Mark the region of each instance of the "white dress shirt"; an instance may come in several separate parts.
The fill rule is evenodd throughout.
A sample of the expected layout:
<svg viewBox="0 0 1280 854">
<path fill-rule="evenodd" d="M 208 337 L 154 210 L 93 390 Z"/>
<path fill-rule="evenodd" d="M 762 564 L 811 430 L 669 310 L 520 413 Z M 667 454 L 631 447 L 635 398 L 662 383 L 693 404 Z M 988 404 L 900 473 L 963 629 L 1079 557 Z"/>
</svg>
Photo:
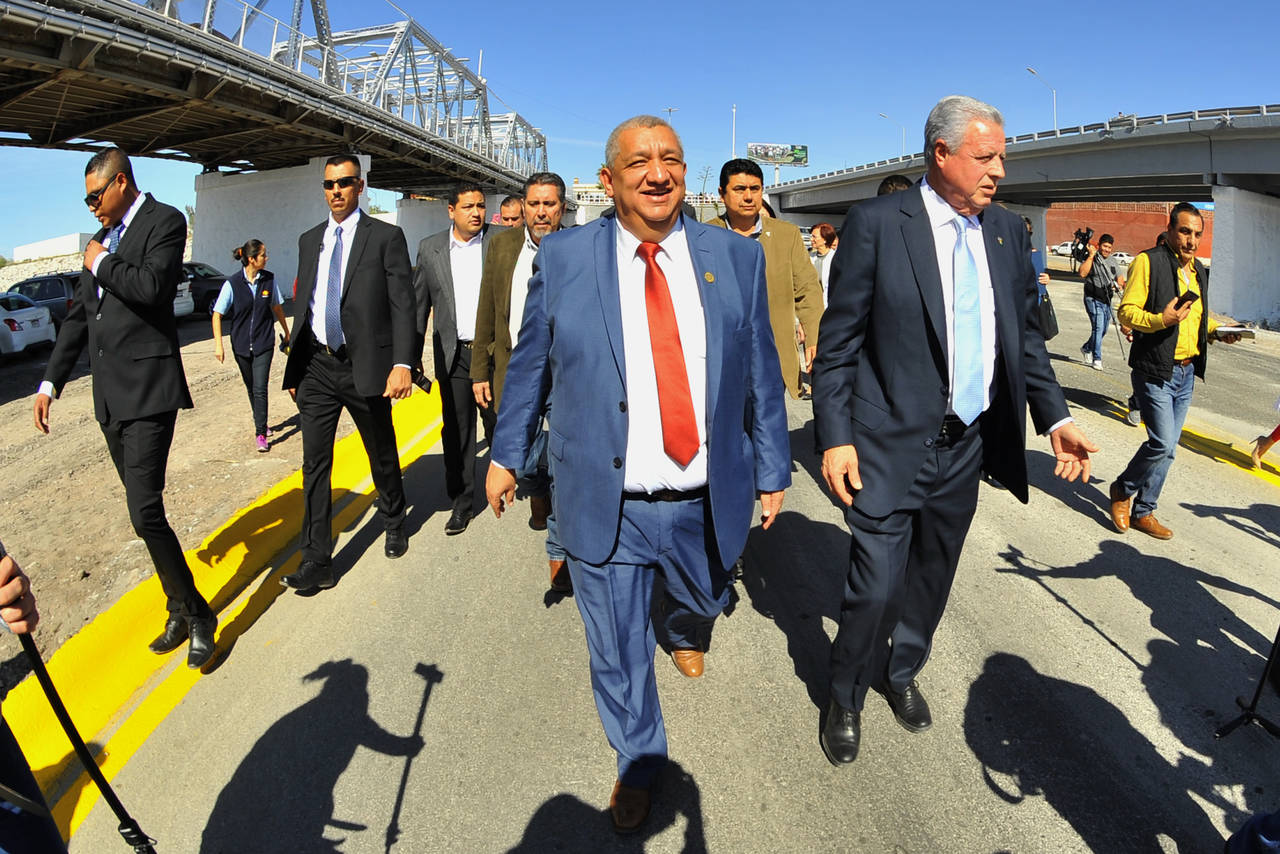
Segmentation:
<svg viewBox="0 0 1280 854">
<path fill-rule="evenodd" d="M 121 240 L 146 198 L 144 193 L 140 192 L 118 225 L 108 230 L 108 234 L 103 237 L 102 243 L 103 247 L 108 246 L 110 231 L 118 227 Z M 55 398 L 55 390 L 53 384 L 48 381 L 41 381 L 38 387 L 37 394 L 42 394 L 51 398 Z M 96 277 L 103 259 L 112 253 L 105 251 L 97 256 L 92 263 L 90 269 L 91 274 Z M 97 287 L 97 295 L 101 300 L 104 290 L 100 283 Z"/>
<path fill-rule="evenodd" d="M 140 191 L 119 224 L 115 228 L 119 229 L 119 237 L 122 241 L 125 232 L 145 201 L 146 195 Z M 90 272 L 96 277 L 100 266 L 106 256 L 112 254 L 109 252 L 103 252 L 96 257 L 91 265 Z M 105 234 L 102 242 L 105 247 L 109 244 L 110 229 L 106 236 Z M 104 290 L 99 284 L 98 289 L 98 295 L 100 299 Z"/>
<path fill-rule="evenodd" d="M 460 342 L 470 341 L 474 339 L 483 264 L 483 229 L 467 242 L 461 242 L 457 239 L 455 230 L 450 227 L 449 254 L 450 266 L 454 292 L 456 334 Z"/>
<path fill-rule="evenodd" d="M 537 247 L 526 228 L 524 244 L 517 258 L 512 276 L 509 321 L 510 342 L 513 350 L 517 342 L 527 296 L 529 280 L 532 275 L 533 260 L 537 252 Z"/>
<path fill-rule="evenodd" d="M 950 380 L 947 413 L 954 414 L 954 396 L 957 385 L 955 381 L 954 308 L 954 254 L 958 232 L 954 222 L 960 215 L 928 185 L 927 180 L 922 180 L 921 185 L 925 211 L 929 219 L 934 240 L 942 286 L 947 335 L 946 342 Z M 979 305 L 981 316 L 983 383 L 984 392 L 983 412 L 989 407 L 998 342 L 996 332 L 994 295 L 988 261 L 980 223 L 976 217 L 966 217 L 969 227 L 965 229 L 966 243 L 976 262 L 979 284 Z"/>
<path fill-rule="evenodd" d="M 330 214 L 322 239 L 316 277 L 312 293 L 311 327 L 316 341 L 337 351 L 346 341 L 330 342 L 326 339 L 325 316 L 328 294 L 328 280 L 333 249 L 336 241 L 335 229 L 341 224 L 342 234 L 341 282 L 345 287 L 345 275 L 356 230 L 362 212 L 358 208 L 341 223 L 337 223 Z"/>
<path fill-rule="evenodd" d="M 645 263 L 637 253 L 641 241 L 618 223 L 616 245 L 626 377 L 628 433 L 623 490 L 631 492 L 653 492 L 661 489 L 694 490 L 707 484 L 706 419 L 706 334 L 704 312 L 682 218 L 661 242 L 655 259 L 667 279 L 687 371 L 699 442 L 698 452 L 685 468 L 670 458 L 664 449 L 662 427 L 645 296 Z"/>
</svg>

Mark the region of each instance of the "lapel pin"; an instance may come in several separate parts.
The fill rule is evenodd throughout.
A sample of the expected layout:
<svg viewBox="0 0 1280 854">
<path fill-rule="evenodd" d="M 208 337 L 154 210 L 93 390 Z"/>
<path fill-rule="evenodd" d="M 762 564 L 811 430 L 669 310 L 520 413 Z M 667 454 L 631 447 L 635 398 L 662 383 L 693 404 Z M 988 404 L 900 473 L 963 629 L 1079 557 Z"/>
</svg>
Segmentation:
<svg viewBox="0 0 1280 854">
<path fill-rule="evenodd" d="M 704 273 L 704 278 L 707 283 L 712 283 L 716 280 L 714 274 L 708 271 Z"/>
<path fill-rule="evenodd" d="M 998 245 L 1003 245 L 1003 238 L 999 236 L 997 238 Z"/>
</svg>

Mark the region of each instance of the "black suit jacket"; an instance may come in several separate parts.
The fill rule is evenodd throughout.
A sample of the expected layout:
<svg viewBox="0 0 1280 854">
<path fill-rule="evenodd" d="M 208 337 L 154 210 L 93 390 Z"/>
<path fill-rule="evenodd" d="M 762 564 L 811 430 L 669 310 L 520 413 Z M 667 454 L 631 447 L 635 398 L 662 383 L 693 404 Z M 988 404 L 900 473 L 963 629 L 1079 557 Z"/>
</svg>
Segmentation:
<svg viewBox="0 0 1280 854">
<path fill-rule="evenodd" d="M 343 279 L 341 306 L 341 323 L 357 391 L 366 397 L 382 396 L 392 367 L 397 364 L 413 366 L 418 358 L 413 354 L 415 305 L 406 240 L 401 228 L 379 221 L 361 210 Z M 295 300 L 294 335 L 284 374 L 284 389 L 297 388 L 315 350 L 316 340 L 312 331 L 311 304 L 316 283 L 322 241 L 328 220 L 299 236 L 298 288 Z"/>
<path fill-rule="evenodd" d="M 894 512 L 910 487 L 946 414 L 949 390 L 946 319 L 935 244 L 919 187 L 852 206 L 845 221 L 830 280 L 828 308 L 821 321 L 813 394 L 816 436 L 819 450 L 847 444 L 855 445 L 864 488 L 855 497 L 855 507 L 876 518 Z M 1070 414 L 1049 362 L 1035 309 L 1038 296 L 1027 233 L 1020 217 L 993 205 L 980 216 L 994 294 L 997 349 L 991 404 L 980 421 L 984 445 L 984 469 L 1026 503 L 1025 421 L 1028 402 L 1035 427 L 1041 432 Z"/>
<path fill-rule="evenodd" d="M 96 419 L 105 424 L 113 420 L 129 420 L 193 407 L 180 356 L 173 303 L 180 278 L 187 229 L 183 214 L 148 195 L 125 232 L 116 251 L 103 257 L 97 277 L 84 269 L 43 378 L 60 393 L 87 343 L 89 349 Z M 103 228 L 93 238 L 105 244 L 108 230 Z"/>
<path fill-rule="evenodd" d="M 424 238 L 419 245 L 413 283 L 417 306 L 416 329 L 416 353 L 421 354 L 424 348 L 426 323 L 434 308 L 433 339 L 439 343 L 445 363 L 436 363 L 436 380 L 446 380 L 456 366 L 457 339 L 456 306 L 450 259 L 450 236 L 453 226 Z M 491 239 L 508 227 L 485 223 L 482 232 L 482 258 L 487 255 Z"/>
</svg>

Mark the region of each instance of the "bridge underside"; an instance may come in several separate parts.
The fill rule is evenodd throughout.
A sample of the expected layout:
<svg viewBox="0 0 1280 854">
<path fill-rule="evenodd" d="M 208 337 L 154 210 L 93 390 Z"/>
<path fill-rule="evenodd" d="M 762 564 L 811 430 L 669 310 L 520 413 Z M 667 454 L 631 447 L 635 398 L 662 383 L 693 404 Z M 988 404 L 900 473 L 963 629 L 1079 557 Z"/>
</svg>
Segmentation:
<svg viewBox="0 0 1280 854">
<path fill-rule="evenodd" d="M 92 150 L 109 141 L 134 154 L 192 162 L 209 169 L 257 171 L 306 164 L 311 157 L 358 151 L 372 156 L 369 183 L 382 189 L 435 195 L 460 180 L 472 180 L 499 190 L 517 190 L 523 176 L 448 140 L 425 139 L 417 128 L 314 80 L 300 79 L 285 66 L 231 47 L 210 50 L 208 36 L 178 21 L 151 14 L 127 25 L 106 14 L 102 21 L 56 5 L 17 0 L 0 9 L 0 145 Z"/>
</svg>

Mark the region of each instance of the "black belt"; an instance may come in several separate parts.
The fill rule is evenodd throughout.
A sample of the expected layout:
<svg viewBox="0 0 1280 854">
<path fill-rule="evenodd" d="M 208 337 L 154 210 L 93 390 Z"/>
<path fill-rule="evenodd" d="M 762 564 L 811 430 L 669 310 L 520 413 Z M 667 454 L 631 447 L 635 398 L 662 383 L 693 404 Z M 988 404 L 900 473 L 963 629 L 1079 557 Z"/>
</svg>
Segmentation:
<svg viewBox="0 0 1280 854">
<path fill-rule="evenodd" d="M 348 356 L 347 349 L 345 344 L 336 349 L 331 348 L 324 344 L 317 343 L 317 347 L 318 351 L 334 358 L 340 361 L 348 361 Z"/>
<path fill-rule="evenodd" d="M 1187 366 L 1192 364 L 1194 360 L 1193 358 L 1186 359 L 1175 361 L 1175 366 Z"/>
<path fill-rule="evenodd" d="M 662 489 L 651 492 L 623 492 L 623 500 L 636 500 L 650 502 L 672 502 L 705 499 L 708 495 L 708 489 L 705 485 L 696 489 L 687 491 L 667 489 Z"/>
<path fill-rule="evenodd" d="M 977 423 L 966 425 L 964 421 L 954 414 L 947 414 L 944 419 L 934 443 L 936 446 L 948 447 L 955 444 L 964 436 L 965 432 Z"/>
</svg>

